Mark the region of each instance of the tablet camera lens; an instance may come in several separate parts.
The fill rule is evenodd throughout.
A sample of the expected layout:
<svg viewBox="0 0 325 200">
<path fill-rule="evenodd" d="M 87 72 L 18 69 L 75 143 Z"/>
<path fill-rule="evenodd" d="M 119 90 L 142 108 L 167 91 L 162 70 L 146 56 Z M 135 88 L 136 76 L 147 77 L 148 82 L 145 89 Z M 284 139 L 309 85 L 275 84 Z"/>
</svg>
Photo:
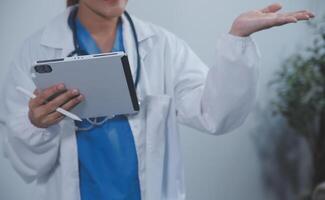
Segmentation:
<svg viewBox="0 0 325 200">
<path fill-rule="evenodd" d="M 35 66 L 35 71 L 38 73 L 48 73 L 52 72 L 52 69 L 50 65 L 39 65 Z"/>
</svg>

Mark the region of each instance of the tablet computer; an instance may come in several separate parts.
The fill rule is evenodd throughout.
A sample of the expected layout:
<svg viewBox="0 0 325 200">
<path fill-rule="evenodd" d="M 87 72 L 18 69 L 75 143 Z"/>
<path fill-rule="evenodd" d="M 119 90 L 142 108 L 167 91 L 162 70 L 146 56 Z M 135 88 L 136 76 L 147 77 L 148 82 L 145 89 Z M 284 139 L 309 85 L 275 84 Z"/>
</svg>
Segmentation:
<svg viewBox="0 0 325 200">
<path fill-rule="evenodd" d="M 37 88 L 44 89 L 59 83 L 64 83 L 67 89 L 75 88 L 79 89 L 80 93 L 84 95 L 85 100 L 69 111 L 83 118 L 120 115 L 136 113 L 139 109 L 139 105 L 133 80 L 127 55 L 123 52 L 115 52 L 113 53 L 108 53 L 71 57 L 49 60 L 45 60 L 37 61 L 35 65 L 32 68 L 32 78 Z"/>
</svg>

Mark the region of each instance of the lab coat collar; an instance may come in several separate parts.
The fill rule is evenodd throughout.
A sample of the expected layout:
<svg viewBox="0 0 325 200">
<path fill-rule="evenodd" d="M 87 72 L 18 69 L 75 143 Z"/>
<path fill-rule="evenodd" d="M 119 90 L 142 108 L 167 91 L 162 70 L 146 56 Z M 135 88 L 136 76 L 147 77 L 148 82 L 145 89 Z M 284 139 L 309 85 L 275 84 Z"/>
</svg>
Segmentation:
<svg viewBox="0 0 325 200">
<path fill-rule="evenodd" d="M 67 23 L 69 15 L 74 6 L 71 6 L 66 9 L 63 14 L 58 16 L 47 25 L 42 35 L 41 40 L 41 45 L 53 48 L 62 49 L 74 49 L 73 44 L 73 39 L 71 30 Z M 136 29 L 138 36 L 138 40 L 139 44 L 154 36 L 155 34 L 154 30 L 136 18 L 132 16 Z M 124 25 L 123 27 L 126 29 L 125 33 L 133 37 L 133 35 L 129 27 L 129 23 L 127 21 L 124 15 L 122 17 L 122 21 Z"/>
</svg>

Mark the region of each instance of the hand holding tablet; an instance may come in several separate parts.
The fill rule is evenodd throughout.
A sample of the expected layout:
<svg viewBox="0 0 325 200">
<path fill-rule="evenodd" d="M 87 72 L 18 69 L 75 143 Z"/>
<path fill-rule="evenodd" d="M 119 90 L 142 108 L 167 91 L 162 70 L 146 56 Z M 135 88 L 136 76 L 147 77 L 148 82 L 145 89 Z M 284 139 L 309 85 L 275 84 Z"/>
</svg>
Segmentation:
<svg viewBox="0 0 325 200">
<path fill-rule="evenodd" d="M 50 120 L 46 120 L 48 121 L 48 123 L 44 123 L 44 119 L 42 120 L 37 120 L 39 121 L 43 121 L 43 123 L 41 122 L 35 123 L 35 117 L 29 116 L 29 117 L 33 124 L 39 127 L 44 127 L 52 124 L 53 121 L 55 123 L 57 120 L 62 118 L 62 116 L 58 114 L 59 113 L 72 119 L 74 120 L 81 121 L 82 121 L 79 117 L 71 113 L 60 107 L 56 108 L 51 110 L 56 110 L 58 113 L 49 113 L 48 117 L 49 115 Z M 31 108 L 34 103 L 33 102 L 37 96 L 29 91 L 25 89 L 20 86 L 17 86 L 16 89 L 27 96 L 33 99 L 29 102 L 30 109 L 34 109 L 35 108 Z M 81 101 L 82 101 L 82 97 L 81 95 L 81 99 L 78 95 L 77 99 L 73 100 L 72 99 L 65 104 L 65 107 L 69 109 L 76 105 Z M 62 99 L 61 101 L 65 99 L 60 98 Z M 41 111 L 38 108 L 39 112 Z M 56 105 L 51 105 L 54 106 Z"/>
</svg>

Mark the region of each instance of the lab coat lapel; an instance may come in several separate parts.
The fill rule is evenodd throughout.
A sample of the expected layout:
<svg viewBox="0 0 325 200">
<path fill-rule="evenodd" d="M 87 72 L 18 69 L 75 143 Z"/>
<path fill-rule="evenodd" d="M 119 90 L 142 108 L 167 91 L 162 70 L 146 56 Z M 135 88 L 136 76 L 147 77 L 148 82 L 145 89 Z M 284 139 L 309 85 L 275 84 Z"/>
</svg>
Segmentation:
<svg viewBox="0 0 325 200">
<path fill-rule="evenodd" d="M 65 57 L 74 50 L 73 39 L 73 35 L 71 30 L 67 22 L 68 22 L 68 18 L 71 11 L 74 7 L 68 7 L 70 8 L 66 9 L 64 13 L 58 16 L 48 24 L 43 33 L 41 39 L 41 45 L 56 49 L 61 50 L 61 54 L 60 57 Z"/>
<path fill-rule="evenodd" d="M 122 15 L 123 31 L 123 38 L 124 46 L 126 53 L 127 53 L 130 65 L 133 78 L 135 81 L 137 69 L 140 66 L 137 66 L 137 60 L 136 45 L 133 31 L 132 30 L 130 23 L 127 19 L 125 15 Z M 141 64 L 142 64 L 144 59 L 147 55 L 148 51 L 153 47 L 151 45 L 147 45 L 147 40 L 155 35 L 152 30 L 147 28 L 147 26 L 145 26 L 136 18 L 132 16 L 131 17 L 135 27 L 138 38 L 139 47 L 140 59 Z"/>
</svg>

